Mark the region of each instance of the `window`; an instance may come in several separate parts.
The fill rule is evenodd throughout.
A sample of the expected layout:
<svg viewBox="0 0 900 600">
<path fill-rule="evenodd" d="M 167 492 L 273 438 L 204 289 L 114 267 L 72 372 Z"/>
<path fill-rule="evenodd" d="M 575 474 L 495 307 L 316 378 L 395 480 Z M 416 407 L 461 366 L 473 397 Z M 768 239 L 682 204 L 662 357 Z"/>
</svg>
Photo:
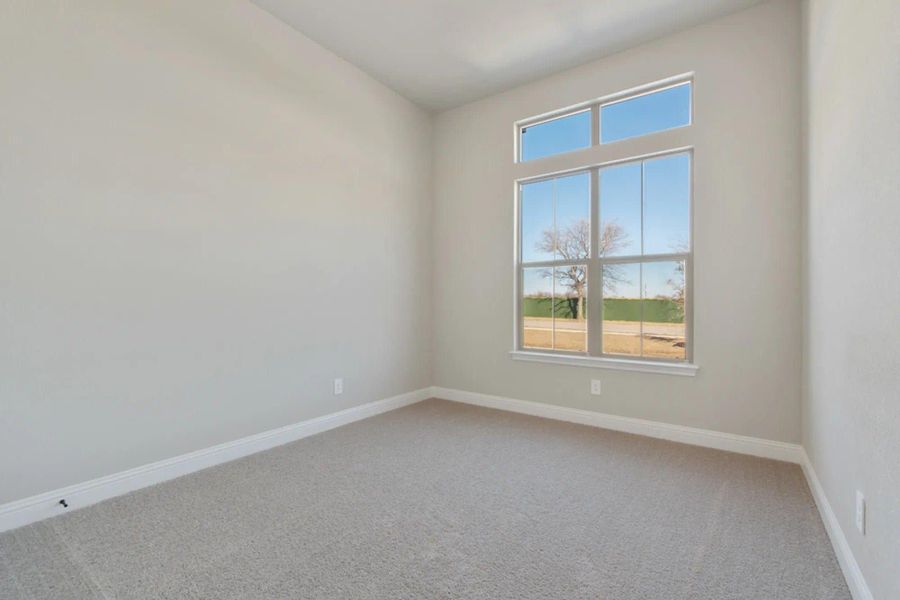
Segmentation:
<svg viewBox="0 0 900 600">
<path fill-rule="evenodd" d="M 587 352 L 587 262 L 590 257 L 591 230 L 590 225 L 591 198 L 589 173 L 584 172 L 539 181 L 522 185 L 520 190 L 522 263 L 535 266 L 523 268 L 522 282 L 523 347 L 530 348 Z"/>
<path fill-rule="evenodd" d="M 690 125 L 692 108 L 691 104 L 692 86 L 691 81 L 683 81 L 662 87 L 657 87 L 647 92 L 612 98 L 546 118 L 528 120 L 518 128 L 519 161 L 524 162 L 591 147 L 597 143 L 604 144 Z M 599 133 L 597 142 L 592 142 L 595 128 Z"/>
<path fill-rule="evenodd" d="M 521 127 L 520 147 L 521 151 L 520 160 L 526 161 L 584 148 L 591 146 L 592 134 L 592 119 L 590 110 L 583 110 L 578 112 Z"/>
<path fill-rule="evenodd" d="M 516 345 L 513 355 L 518 358 L 693 375 L 690 319 L 692 252 L 691 227 L 692 147 L 681 145 L 675 148 L 656 147 L 651 155 L 620 156 L 615 149 L 603 150 L 603 162 L 584 164 L 584 153 L 571 155 L 565 172 L 533 175 L 517 180 Z M 518 128 L 522 161 L 585 146 L 595 130 L 604 143 L 690 125 L 691 81 L 683 81 L 596 103 L 576 113 Z M 562 124 L 575 117 L 588 125 Z M 580 133 L 572 133 L 585 126 L 590 134 Z"/>
<path fill-rule="evenodd" d="M 601 143 L 607 143 L 689 125 L 691 113 L 691 85 L 689 81 L 666 88 L 621 100 L 617 100 L 601 105 L 600 111 L 601 129 Z"/>
</svg>

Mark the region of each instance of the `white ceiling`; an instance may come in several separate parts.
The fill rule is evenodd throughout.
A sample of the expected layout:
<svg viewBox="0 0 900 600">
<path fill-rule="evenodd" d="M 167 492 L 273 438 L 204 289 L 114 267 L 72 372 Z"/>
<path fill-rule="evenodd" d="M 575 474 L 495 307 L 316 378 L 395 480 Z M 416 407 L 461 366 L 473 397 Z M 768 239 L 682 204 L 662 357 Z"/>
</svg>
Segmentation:
<svg viewBox="0 0 900 600">
<path fill-rule="evenodd" d="M 755 4 L 760 0 L 251 0 L 259 6 L 420 105 L 437 110 L 453 107 L 539 78 L 549 74 Z"/>
</svg>

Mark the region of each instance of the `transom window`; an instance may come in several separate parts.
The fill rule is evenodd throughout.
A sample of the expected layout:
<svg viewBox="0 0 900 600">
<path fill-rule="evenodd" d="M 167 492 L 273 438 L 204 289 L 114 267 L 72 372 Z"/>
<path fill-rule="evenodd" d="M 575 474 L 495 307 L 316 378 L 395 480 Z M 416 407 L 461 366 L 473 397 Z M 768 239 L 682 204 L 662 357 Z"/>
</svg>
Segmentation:
<svg viewBox="0 0 900 600">
<path fill-rule="evenodd" d="M 690 290 L 692 262 L 691 213 L 692 148 L 656 148 L 651 154 L 614 156 L 612 160 L 570 168 L 564 172 L 533 176 L 517 181 L 517 286 L 516 347 L 518 352 L 669 362 L 691 361 Z M 597 103 L 564 116 L 519 126 L 520 162 L 690 125 L 691 81 L 684 81 Z M 582 129 L 585 120 L 588 128 L 587 143 Z"/>
<path fill-rule="evenodd" d="M 690 125 L 692 88 L 691 81 L 682 81 L 636 94 L 614 97 L 537 120 L 529 120 L 518 128 L 519 161 L 528 161 L 586 148 L 599 143 L 604 144 Z"/>
</svg>

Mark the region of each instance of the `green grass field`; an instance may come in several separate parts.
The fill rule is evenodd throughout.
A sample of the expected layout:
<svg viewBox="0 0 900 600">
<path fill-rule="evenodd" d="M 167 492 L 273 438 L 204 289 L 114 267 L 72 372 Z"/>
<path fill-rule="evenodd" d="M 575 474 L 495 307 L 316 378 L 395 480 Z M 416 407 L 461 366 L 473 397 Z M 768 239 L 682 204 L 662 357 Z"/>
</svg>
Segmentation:
<svg viewBox="0 0 900 600">
<path fill-rule="evenodd" d="M 644 299 L 643 314 L 644 320 L 648 322 L 673 323 L 680 323 L 684 321 L 680 306 L 673 301 L 662 299 Z M 604 319 L 618 321 L 641 321 L 641 300 L 612 298 L 604 300 Z M 551 298 L 525 298 L 523 304 L 524 317 L 551 317 L 553 304 Z M 557 318 L 574 318 L 567 302 L 559 300 L 557 304 Z"/>
</svg>

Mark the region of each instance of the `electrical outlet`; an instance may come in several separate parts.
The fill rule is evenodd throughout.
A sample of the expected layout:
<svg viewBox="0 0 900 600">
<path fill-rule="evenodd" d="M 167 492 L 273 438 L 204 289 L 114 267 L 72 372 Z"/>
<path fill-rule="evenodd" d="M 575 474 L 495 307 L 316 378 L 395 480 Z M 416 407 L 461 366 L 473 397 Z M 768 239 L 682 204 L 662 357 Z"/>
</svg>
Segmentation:
<svg viewBox="0 0 900 600">
<path fill-rule="evenodd" d="M 341 395 L 343 392 L 343 378 L 336 378 L 333 382 L 333 391 L 334 395 Z"/>
<path fill-rule="evenodd" d="M 592 395 L 601 395 L 602 389 L 601 380 L 597 379 L 592 379 L 591 382 L 590 391 Z"/>
<path fill-rule="evenodd" d="M 866 505 L 865 498 L 860 490 L 856 490 L 856 505 L 855 520 L 856 526 L 860 533 L 860 534 L 865 535 L 866 531 Z"/>
</svg>

